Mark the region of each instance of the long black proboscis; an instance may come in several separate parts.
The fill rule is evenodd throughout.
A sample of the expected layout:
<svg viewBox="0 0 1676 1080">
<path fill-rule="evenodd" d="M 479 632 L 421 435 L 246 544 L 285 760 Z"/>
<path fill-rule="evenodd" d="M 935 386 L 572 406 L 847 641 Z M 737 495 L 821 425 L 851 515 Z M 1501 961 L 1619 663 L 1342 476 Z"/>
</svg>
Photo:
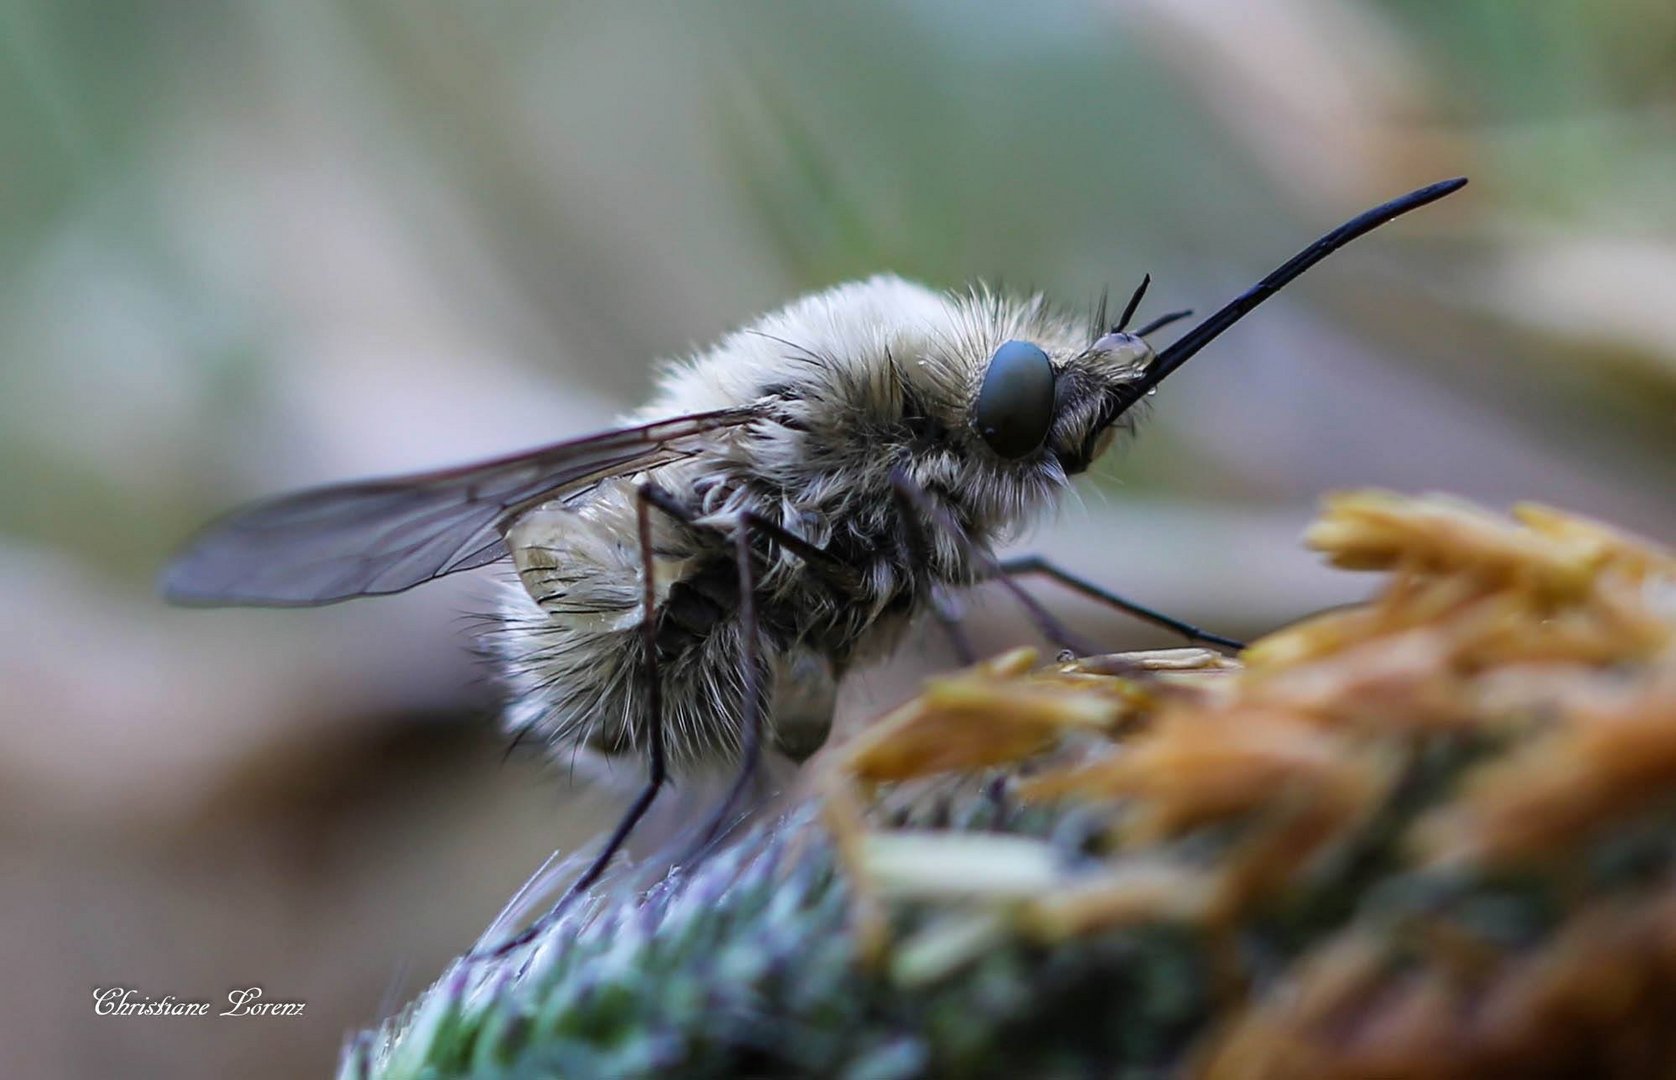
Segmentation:
<svg viewBox="0 0 1676 1080">
<path fill-rule="evenodd" d="M 1223 332 L 1300 275 L 1340 248 L 1395 218 L 1445 197 L 1465 186 L 1468 179 L 1460 177 L 1431 184 L 1391 200 L 1356 217 L 1321 237 L 1162 351 L 1142 379 L 1125 387 L 1125 408 L 1150 390 Z"/>
</svg>

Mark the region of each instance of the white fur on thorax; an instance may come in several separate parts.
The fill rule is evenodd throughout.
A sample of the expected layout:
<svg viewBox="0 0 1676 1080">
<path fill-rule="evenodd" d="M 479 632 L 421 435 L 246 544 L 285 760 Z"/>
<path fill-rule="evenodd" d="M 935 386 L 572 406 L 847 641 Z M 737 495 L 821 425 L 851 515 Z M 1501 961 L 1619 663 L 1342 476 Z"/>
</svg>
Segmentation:
<svg viewBox="0 0 1676 1080">
<path fill-rule="evenodd" d="M 887 354 L 912 356 L 937 335 L 955 330 L 959 320 L 958 306 L 951 296 L 893 275 L 880 275 L 808 295 L 724 337 L 717 345 L 688 360 L 662 365 L 657 395 L 629 418 L 635 422 L 735 406 L 752 400 L 765 382 L 773 381 L 786 369 L 788 353 L 845 359 L 878 368 L 884 374 Z"/>
</svg>

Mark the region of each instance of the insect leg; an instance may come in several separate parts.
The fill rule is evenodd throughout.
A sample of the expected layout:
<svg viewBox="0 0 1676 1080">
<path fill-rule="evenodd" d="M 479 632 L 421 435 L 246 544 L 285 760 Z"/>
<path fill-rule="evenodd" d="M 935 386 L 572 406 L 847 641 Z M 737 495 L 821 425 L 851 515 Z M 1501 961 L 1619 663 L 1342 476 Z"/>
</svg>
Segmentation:
<svg viewBox="0 0 1676 1080">
<path fill-rule="evenodd" d="M 1179 633 L 1190 641 L 1210 644 L 1241 651 L 1245 646 L 1239 641 L 1209 632 L 1130 600 L 1069 572 L 1039 555 L 1026 555 L 1005 560 L 997 564 L 1004 581 L 1013 576 L 1036 575 L 1046 577 L 1090 599 L 1126 613 L 1136 618 Z"/>
<path fill-rule="evenodd" d="M 980 545 L 974 544 L 945 508 L 936 504 L 924 489 L 901 469 L 892 471 L 892 483 L 910 535 L 910 545 L 918 544 L 921 554 L 929 550 L 918 520 L 921 515 L 936 523 L 953 538 L 970 560 L 976 564 L 983 577 L 997 579 L 1013 595 L 1041 635 L 1055 645 L 1079 655 L 1093 655 L 1101 650 L 1065 626 L 1011 578 L 995 557 Z M 934 605 L 937 593 L 933 592 L 934 608 L 942 619 L 941 610 Z M 970 644 L 963 661 L 970 663 Z"/>
<path fill-rule="evenodd" d="M 701 833 L 693 852 L 702 851 L 722 835 L 760 765 L 763 739 L 763 709 L 760 658 L 760 640 L 755 601 L 757 582 L 750 539 L 751 521 L 756 515 L 747 515 L 734 535 L 736 564 L 739 581 L 739 619 L 742 637 L 743 693 L 742 700 L 740 760 L 738 772 L 726 795 Z"/>
<path fill-rule="evenodd" d="M 902 517 L 909 558 L 915 567 L 930 566 L 930 545 L 920 523 L 919 514 L 929 500 L 921 488 L 899 468 L 894 468 L 891 474 L 894 497 Z M 930 594 L 932 611 L 962 665 L 970 665 L 976 661 L 976 652 L 960 621 L 960 616 L 940 582 L 930 580 Z"/>
<path fill-rule="evenodd" d="M 739 516 L 743 525 L 770 539 L 790 551 L 812 567 L 826 581 L 851 590 L 859 584 L 859 576 L 854 569 L 837 556 L 816 544 L 797 535 L 753 511 L 745 511 Z M 658 508 L 689 527 L 726 535 L 721 526 L 698 521 L 697 516 L 674 496 L 661 488 L 649 487 L 646 497 Z"/>
<path fill-rule="evenodd" d="M 760 766 L 764 732 L 763 690 L 760 657 L 760 630 L 756 609 L 757 574 L 751 542 L 753 532 L 763 534 L 799 556 L 819 573 L 836 582 L 853 582 L 855 572 L 838 557 L 751 511 L 745 511 L 732 535 L 739 586 L 739 619 L 742 637 L 743 686 L 739 769 L 729 789 L 684 862 L 690 860 L 721 836 Z M 665 490 L 648 484 L 643 497 L 654 506 L 690 527 L 720 532 L 722 526 L 699 523 L 691 510 Z"/>
<path fill-rule="evenodd" d="M 487 957 L 499 957 L 537 937 L 574 899 L 595 884 L 654 801 L 667 778 L 662 709 L 662 689 L 657 660 L 656 587 L 653 542 L 650 513 L 654 507 L 667 510 L 657 499 L 667 494 L 650 484 L 643 484 L 636 490 L 637 527 L 643 579 L 641 633 L 647 691 L 648 781 L 613 830 L 598 855 L 570 885 L 555 906 L 528 927 L 488 953 Z"/>
<path fill-rule="evenodd" d="M 619 822 L 600 853 L 586 871 L 571 884 L 568 894 L 580 894 L 595 883 L 649 808 L 666 780 L 666 763 L 662 701 L 662 685 L 658 668 L 656 587 L 653 542 L 650 513 L 654 506 L 664 510 L 655 497 L 662 490 L 644 483 L 637 490 L 637 527 L 642 567 L 642 615 L 641 630 L 647 699 L 648 778 L 645 786 Z"/>
</svg>

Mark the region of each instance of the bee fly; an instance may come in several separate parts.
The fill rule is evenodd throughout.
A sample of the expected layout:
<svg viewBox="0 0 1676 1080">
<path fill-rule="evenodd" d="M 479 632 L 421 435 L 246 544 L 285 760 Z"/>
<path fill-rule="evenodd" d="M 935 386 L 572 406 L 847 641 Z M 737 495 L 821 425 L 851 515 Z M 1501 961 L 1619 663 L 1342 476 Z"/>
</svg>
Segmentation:
<svg viewBox="0 0 1676 1080">
<path fill-rule="evenodd" d="M 946 597 L 949 590 L 994 577 L 1008 588 L 1050 641 L 1086 653 L 1012 578 L 1035 573 L 1202 642 L 1238 646 L 1128 601 L 1038 558 L 998 562 L 992 547 L 1047 506 L 1133 422 L 1133 407 L 1199 350 L 1286 284 L 1347 242 L 1465 185 L 1454 178 L 1382 204 L 1328 233 L 1160 352 L 1145 339 L 1184 311 L 1128 331 L 1146 281 L 1113 325 L 981 290 L 950 296 L 886 275 L 798 299 L 666 373 L 658 397 L 615 430 L 465 467 L 307 491 L 240 510 L 206 528 L 167 567 L 162 587 L 169 600 L 195 604 L 307 606 L 405 590 L 439 577 L 509 559 L 521 588 L 508 588 L 487 643 L 509 688 L 505 725 L 556 750 L 585 745 L 609 755 L 644 755 L 649 773 L 644 787 L 569 896 L 595 882 L 672 772 L 737 761 L 740 772 L 710 828 L 714 832 L 740 797 L 766 745 L 802 761 L 827 737 L 838 679 L 869 654 L 886 648 L 916 614 L 936 615 L 964 656 L 970 653 Z"/>
</svg>

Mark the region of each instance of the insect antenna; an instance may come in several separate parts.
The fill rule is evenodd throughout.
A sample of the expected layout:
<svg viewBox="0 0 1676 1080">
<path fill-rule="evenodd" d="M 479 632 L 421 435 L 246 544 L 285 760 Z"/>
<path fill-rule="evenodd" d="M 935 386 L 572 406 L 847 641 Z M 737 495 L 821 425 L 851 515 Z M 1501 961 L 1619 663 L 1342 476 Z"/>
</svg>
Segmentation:
<svg viewBox="0 0 1676 1080">
<path fill-rule="evenodd" d="M 1126 304 L 1118 321 L 1111 329 L 1111 333 L 1121 333 L 1128 325 L 1138 308 L 1151 283 L 1151 276 L 1147 273 Z"/>
<path fill-rule="evenodd" d="M 1182 309 L 1155 318 L 1135 331 L 1134 336 L 1144 338 L 1157 331 L 1182 319 L 1191 317 L 1194 313 L 1192 309 Z"/>
</svg>

